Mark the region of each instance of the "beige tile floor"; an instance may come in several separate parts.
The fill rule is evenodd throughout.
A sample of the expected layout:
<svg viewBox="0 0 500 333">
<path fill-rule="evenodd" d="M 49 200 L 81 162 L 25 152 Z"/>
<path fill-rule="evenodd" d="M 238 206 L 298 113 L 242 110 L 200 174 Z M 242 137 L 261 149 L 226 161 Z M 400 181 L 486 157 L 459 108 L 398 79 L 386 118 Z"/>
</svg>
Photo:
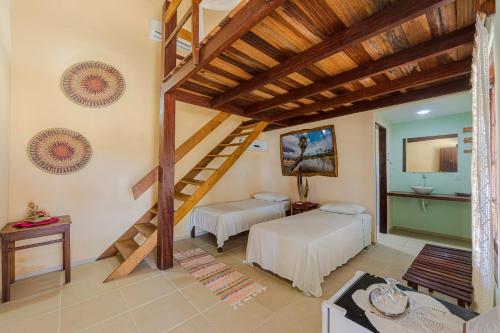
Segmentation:
<svg viewBox="0 0 500 333">
<path fill-rule="evenodd" d="M 289 282 L 259 268 L 249 266 L 243 263 L 246 241 L 246 236 L 229 241 L 223 254 L 217 254 L 214 239 L 208 236 L 175 242 L 175 249 L 179 250 L 200 247 L 215 255 L 221 261 L 248 275 L 268 287 L 267 291 L 237 310 L 231 308 L 212 294 L 178 265 L 167 271 L 160 271 L 155 268 L 153 257 L 149 257 L 129 276 L 120 280 L 103 284 L 104 279 L 118 263 L 117 257 L 79 266 L 73 269 L 72 283 L 63 285 L 63 273 L 56 272 L 18 281 L 12 287 L 12 302 L 0 305 L 0 332 L 30 332 L 45 333 L 88 332 L 140 332 L 144 333 L 163 332 L 194 332 L 198 333 L 227 332 L 270 332 L 275 333 L 321 332 L 321 302 L 330 297 L 358 270 L 369 272 L 383 276 L 389 275 L 399 279 L 424 244 L 425 240 L 399 235 L 380 235 L 378 244 L 368 248 L 326 278 L 323 287 L 323 298 L 308 297 L 292 287 Z M 440 239 L 433 238 L 430 242 L 441 243 Z M 451 244 L 458 247 L 465 244 Z"/>
</svg>

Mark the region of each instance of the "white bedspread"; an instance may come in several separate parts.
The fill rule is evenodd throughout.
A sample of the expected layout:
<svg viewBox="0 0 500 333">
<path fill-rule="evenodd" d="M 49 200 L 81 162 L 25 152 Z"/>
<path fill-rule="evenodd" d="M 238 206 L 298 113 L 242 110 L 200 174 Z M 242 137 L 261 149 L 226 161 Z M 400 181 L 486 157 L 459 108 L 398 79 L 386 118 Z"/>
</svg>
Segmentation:
<svg viewBox="0 0 500 333">
<path fill-rule="evenodd" d="M 371 243 L 371 216 L 366 214 L 354 215 L 348 215 L 315 210 L 252 226 L 249 236 L 246 255 L 247 263 L 257 263 L 262 267 L 292 281 L 294 286 L 306 293 L 318 297 L 322 295 L 321 283 L 324 281 L 323 277 L 329 275 L 331 271 L 344 264 Z"/>
<path fill-rule="evenodd" d="M 285 216 L 289 206 L 289 201 L 279 202 L 275 202 L 253 199 L 244 200 L 208 205 L 195 208 L 189 215 L 187 228 L 189 232 L 193 226 L 200 228 L 215 235 L 217 239 L 217 243 L 218 247 L 222 247 L 224 243 L 229 237 L 240 233 L 249 230 L 251 226 L 255 224 L 280 218 Z"/>
</svg>

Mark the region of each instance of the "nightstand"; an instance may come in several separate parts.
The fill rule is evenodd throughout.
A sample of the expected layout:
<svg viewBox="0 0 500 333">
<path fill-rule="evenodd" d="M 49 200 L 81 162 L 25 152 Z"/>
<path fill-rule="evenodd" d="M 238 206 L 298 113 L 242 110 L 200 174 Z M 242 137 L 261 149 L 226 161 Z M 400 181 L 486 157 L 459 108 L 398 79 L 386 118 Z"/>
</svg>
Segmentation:
<svg viewBox="0 0 500 333">
<path fill-rule="evenodd" d="M 308 211 L 316 209 L 320 206 L 319 203 L 307 202 L 295 202 L 290 205 L 290 215 L 294 215 L 302 213 Z"/>
</svg>

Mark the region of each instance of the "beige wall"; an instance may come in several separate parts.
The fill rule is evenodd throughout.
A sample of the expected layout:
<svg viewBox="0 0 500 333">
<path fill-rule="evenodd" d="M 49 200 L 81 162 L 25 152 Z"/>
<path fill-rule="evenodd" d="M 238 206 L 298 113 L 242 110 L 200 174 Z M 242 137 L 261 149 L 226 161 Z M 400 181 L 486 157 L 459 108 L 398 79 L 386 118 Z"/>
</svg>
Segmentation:
<svg viewBox="0 0 500 333">
<path fill-rule="evenodd" d="M 34 200 L 53 214 L 70 214 L 73 220 L 72 231 L 72 258 L 75 263 L 94 258 L 151 206 L 156 196 L 153 188 L 137 201 L 133 200 L 130 187 L 157 163 L 157 152 L 159 89 L 159 44 L 149 40 L 149 23 L 152 18 L 159 19 L 162 0 L 115 0 L 99 1 L 15 0 L 12 4 L 12 108 L 10 147 L 10 201 L 9 218 L 13 220 L 23 217 L 27 202 Z M 339 162 L 339 178 L 311 177 L 311 200 L 325 201 L 339 199 L 359 202 L 367 206 L 372 214 L 375 210 L 373 154 L 373 125 L 371 113 L 366 113 L 303 126 L 307 128 L 328 124 L 336 125 Z M 262 138 L 269 142 L 268 153 L 247 152 L 203 200 L 200 204 L 242 199 L 259 190 L 272 190 L 291 194 L 296 199 L 295 177 L 281 177 L 279 154 L 279 134 L 296 128 L 262 134 Z M 122 98 L 111 106 L 99 109 L 90 109 L 79 106 L 66 99 L 59 87 L 60 75 L 71 65 L 84 60 L 97 60 L 106 62 L 118 68 L 125 77 L 127 88 Z M 31 137 L 41 130 L 52 127 L 66 127 L 82 133 L 92 144 L 94 155 L 89 165 L 79 172 L 64 176 L 51 175 L 34 167 L 26 156 L 26 148 Z M 60 246 L 56 245 L 20 252 L 17 257 L 17 274 L 23 274 L 52 269 L 60 264 Z M 217 113 L 178 102 L 176 126 L 176 145 L 180 144 Z M 233 128 L 239 123 L 240 119 L 232 117 L 176 166 L 176 179 L 180 178 Z M 185 222 L 175 227 L 175 238 L 186 237 Z"/>
<path fill-rule="evenodd" d="M 10 155 L 10 220 L 23 218 L 28 201 L 34 200 L 53 214 L 70 214 L 73 220 L 72 231 L 72 260 L 78 262 L 94 258 L 151 206 L 155 196 L 153 189 L 137 201 L 133 200 L 130 189 L 132 185 L 151 169 L 157 162 L 157 150 L 159 90 L 159 44 L 148 39 L 151 18 L 159 19 L 162 1 L 113 0 L 99 1 L 16 0 L 12 4 L 12 109 Z M 85 60 L 99 60 L 111 64 L 120 70 L 125 78 L 127 86 L 124 96 L 116 103 L 106 108 L 90 109 L 79 106 L 68 100 L 62 93 L 59 86 L 61 74 L 70 65 Z M 32 136 L 41 130 L 52 127 L 66 127 L 82 133 L 93 146 L 93 157 L 89 165 L 78 173 L 62 176 L 48 174 L 34 167 L 27 158 L 26 147 Z M 246 167 L 257 158 L 250 152 L 240 161 L 203 201 L 204 203 L 245 198 L 259 188 L 259 183 L 247 180 L 258 177 L 257 170 Z M 60 247 L 56 245 L 20 252 L 17 258 L 17 273 L 23 274 L 52 268 L 60 264 Z M 179 144 L 217 113 L 179 103 L 176 124 L 177 128 L 176 143 Z M 238 119 L 233 117 L 179 164 L 175 175 L 178 179 L 233 128 L 237 126 Z M 176 237 L 186 236 L 187 232 L 182 224 L 176 227 Z"/>
<path fill-rule="evenodd" d="M 285 177 L 281 176 L 279 134 L 305 128 L 313 128 L 333 124 L 335 128 L 338 154 L 339 170 L 338 177 L 325 177 L 319 176 L 309 177 L 310 191 L 309 200 L 322 203 L 334 200 L 339 200 L 355 202 L 364 205 L 373 218 L 373 230 L 375 230 L 375 183 L 374 150 L 374 124 L 372 111 L 348 116 L 327 120 L 265 133 L 262 137 L 269 145 L 269 152 L 263 156 L 261 168 L 261 177 L 262 189 L 283 192 L 291 195 L 294 200 L 298 200 L 295 177 Z"/>
<path fill-rule="evenodd" d="M 0 227 L 6 222 L 8 213 L 8 171 L 9 149 L 10 95 L 10 51 L 11 47 L 10 34 L 10 0 L 0 0 Z"/>
</svg>

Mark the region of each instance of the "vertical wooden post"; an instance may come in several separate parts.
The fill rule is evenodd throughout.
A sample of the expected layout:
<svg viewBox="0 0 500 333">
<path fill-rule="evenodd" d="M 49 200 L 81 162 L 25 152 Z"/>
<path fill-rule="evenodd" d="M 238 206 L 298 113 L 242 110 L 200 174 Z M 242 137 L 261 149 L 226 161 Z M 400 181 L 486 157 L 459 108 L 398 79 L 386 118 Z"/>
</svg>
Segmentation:
<svg viewBox="0 0 500 333">
<path fill-rule="evenodd" d="M 191 17 L 192 23 L 192 50 L 193 58 L 195 65 L 199 65 L 199 54 L 200 48 L 199 43 L 199 39 L 200 23 L 199 18 L 200 14 L 200 10 L 199 6 L 200 0 L 192 0 L 192 19 Z"/>
<path fill-rule="evenodd" d="M 175 159 L 175 95 L 172 93 L 164 93 L 163 106 L 160 118 L 160 145 L 158 199 L 158 231 L 157 254 L 157 265 L 158 269 L 163 270 L 173 267 L 173 237 L 174 215 L 174 181 Z"/>
<path fill-rule="evenodd" d="M 174 182 L 175 160 L 175 93 L 164 93 L 160 110 L 159 171 L 158 198 L 158 218 L 157 265 L 158 269 L 163 270 L 173 267 L 173 237 L 174 215 Z M 162 51 L 162 59 L 163 77 L 173 69 L 176 65 L 176 40 L 174 37 Z M 169 22 L 164 22 L 163 36 L 164 42 L 175 28 L 177 21 L 176 11 Z M 171 4 L 167 0 L 165 8 Z"/>
</svg>

